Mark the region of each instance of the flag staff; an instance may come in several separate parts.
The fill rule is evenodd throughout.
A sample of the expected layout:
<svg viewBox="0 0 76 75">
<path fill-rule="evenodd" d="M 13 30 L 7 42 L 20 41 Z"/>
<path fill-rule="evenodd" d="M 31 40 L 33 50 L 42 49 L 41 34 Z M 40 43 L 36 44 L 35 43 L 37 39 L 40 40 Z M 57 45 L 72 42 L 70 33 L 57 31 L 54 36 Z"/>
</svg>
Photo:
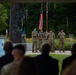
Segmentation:
<svg viewBox="0 0 76 75">
<path fill-rule="evenodd" d="M 43 2 L 41 5 L 42 17 L 42 31 L 43 29 Z"/>
<path fill-rule="evenodd" d="M 41 10 L 39 22 L 39 29 L 42 30 L 43 30 L 43 4 L 41 4 Z"/>
<path fill-rule="evenodd" d="M 48 31 L 48 1 L 46 4 L 46 31 Z"/>
</svg>

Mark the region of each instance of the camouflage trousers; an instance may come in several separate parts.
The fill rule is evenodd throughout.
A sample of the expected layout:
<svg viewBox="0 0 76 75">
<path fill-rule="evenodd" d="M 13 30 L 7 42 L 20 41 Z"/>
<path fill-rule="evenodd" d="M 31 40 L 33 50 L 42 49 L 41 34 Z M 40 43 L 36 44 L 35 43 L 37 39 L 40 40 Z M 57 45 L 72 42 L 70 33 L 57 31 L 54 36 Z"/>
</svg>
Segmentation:
<svg viewBox="0 0 76 75">
<path fill-rule="evenodd" d="M 32 46 L 32 52 L 37 52 L 37 40 L 34 40 Z"/>
<path fill-rule="evenodd" d="M 42 45 L 43 41 L 42 39 L 39 39 L 39 50 L 41 53 L 40 49 Z"/>
<path fill-rule="evenodd" d="M 51 52 L 55 52 L 54 40 L 50 40 L 49 42 L 51 46 Z"/>
<path fill-rule="evenodd" d="M 61 53 L 61 49 L 64 53 L 64 39 L 60 39 L 59 42 L 59 49 Z"/>
</svg>

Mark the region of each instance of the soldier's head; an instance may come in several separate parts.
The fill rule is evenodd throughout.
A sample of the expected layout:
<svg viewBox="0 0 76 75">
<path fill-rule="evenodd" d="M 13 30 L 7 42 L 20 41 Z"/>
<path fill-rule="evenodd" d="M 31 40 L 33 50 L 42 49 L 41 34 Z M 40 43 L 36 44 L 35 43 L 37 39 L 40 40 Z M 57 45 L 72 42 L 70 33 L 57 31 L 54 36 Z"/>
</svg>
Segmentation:
<svg viewBox="0 0 76 75">
<path fill-rule="evenodd" d="M 51 32 L 54 30 L 50 29 L 50 33 Z"/>
<path fill-rule="evenodd" d="M 46 32 L 48 32 L 47 29 Z"/>
<path fill-rule="evenodd" d="M 60 31 L 63 32 L 63 29 Z"/>
<path fill-rule="evenodd" d="M 43 54 L 48 55 L 50 53 L 51 47 L 49 43 L 44 43 L 41 48 L 42 55 Z"/>
<path fill-rule="evenodd" d="M 5 52 L 5 53 L 12 52 L 13 48 L 13 43 L 10 41 L 8 41 L 4 43 L 4 47 L 3 48 Z"/>
<path fill-rule="evenodd" d="M 36 28 L 34 28 L 34 31 L 36 31 Z"/>
<path fill-rule="evenodd" d="M 72 54 L 76 54 L 76 44 L 75 42 L 72 46 L 71 52 Z"/>
<path fill-rule="evenodd" d="M 24 46 L 20 44 L 18 45 L 16 45 L 13 49 L 12 53 L 14 57 L 15 60 L 20 60 L 24 57 L 26 50 Z"/>
</svg>

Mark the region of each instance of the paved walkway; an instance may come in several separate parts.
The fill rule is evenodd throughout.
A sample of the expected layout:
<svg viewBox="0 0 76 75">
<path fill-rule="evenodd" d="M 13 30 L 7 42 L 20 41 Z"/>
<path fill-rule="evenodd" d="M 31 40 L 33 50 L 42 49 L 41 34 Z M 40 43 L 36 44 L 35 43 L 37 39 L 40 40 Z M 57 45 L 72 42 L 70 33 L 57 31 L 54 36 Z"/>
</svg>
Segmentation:
<svg viewBox="0 0 76 75">
<path fill-rule="evenodd" d="M 71 52 L 69 51 L 61 52 L 61 53 L 58 51 L 54 51 L 56 52 L 51 54 L 60 54 L 67 55 L 71 55 Z M 42 54 L 40 52 L 34 53 L 31 52 L 33 51 L 26 51 L 26 55 L 33 54 Z M 51 52 L 50 51 L 50 53 L 51 53 Z"/>
<path fill-rule="evenodd" d="M 26 55 L 31 54 L 40 54 L 40 52 L 36 53 L 32 53 L 32 43 L 27 43 L 27 50 Z M 62 52 L 60 53 L 60 52 L 56 50 L 55 53 L 51 53 L 53 54 L 62 54 L 67 55 L 71 55 L 71 54 L 70 50 L 66 51 L 64 52 L 66 53 Z"/>
</svg>

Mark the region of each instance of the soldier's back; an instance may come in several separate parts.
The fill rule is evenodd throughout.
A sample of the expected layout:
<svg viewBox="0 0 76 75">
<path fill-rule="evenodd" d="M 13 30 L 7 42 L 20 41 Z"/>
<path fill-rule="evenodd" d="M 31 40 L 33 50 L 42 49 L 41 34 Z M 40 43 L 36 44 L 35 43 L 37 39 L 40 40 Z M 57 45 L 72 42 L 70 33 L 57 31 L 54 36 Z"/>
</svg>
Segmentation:
<svg viewBox="0 0 76 75">
<path fill-rule="evenodd" d="M 17 67 L 19 63 L 14 61 L 13 62 L 7 65 L 6 65 L 2 68 L 0 73 L 2 73 L 0 75 L 16 75 Z"/>
<path fill-rule="evenodd" d="M 65 33 L 63 31 L 60 36 L 61 39 L 65 39 Z"/>
<path fill-rule="evenodd" d="M 53 39 L 54 37 L 54 33 L 53 32 L 49 32 L 49 38 L 47 39 Z"/>
</svg>

